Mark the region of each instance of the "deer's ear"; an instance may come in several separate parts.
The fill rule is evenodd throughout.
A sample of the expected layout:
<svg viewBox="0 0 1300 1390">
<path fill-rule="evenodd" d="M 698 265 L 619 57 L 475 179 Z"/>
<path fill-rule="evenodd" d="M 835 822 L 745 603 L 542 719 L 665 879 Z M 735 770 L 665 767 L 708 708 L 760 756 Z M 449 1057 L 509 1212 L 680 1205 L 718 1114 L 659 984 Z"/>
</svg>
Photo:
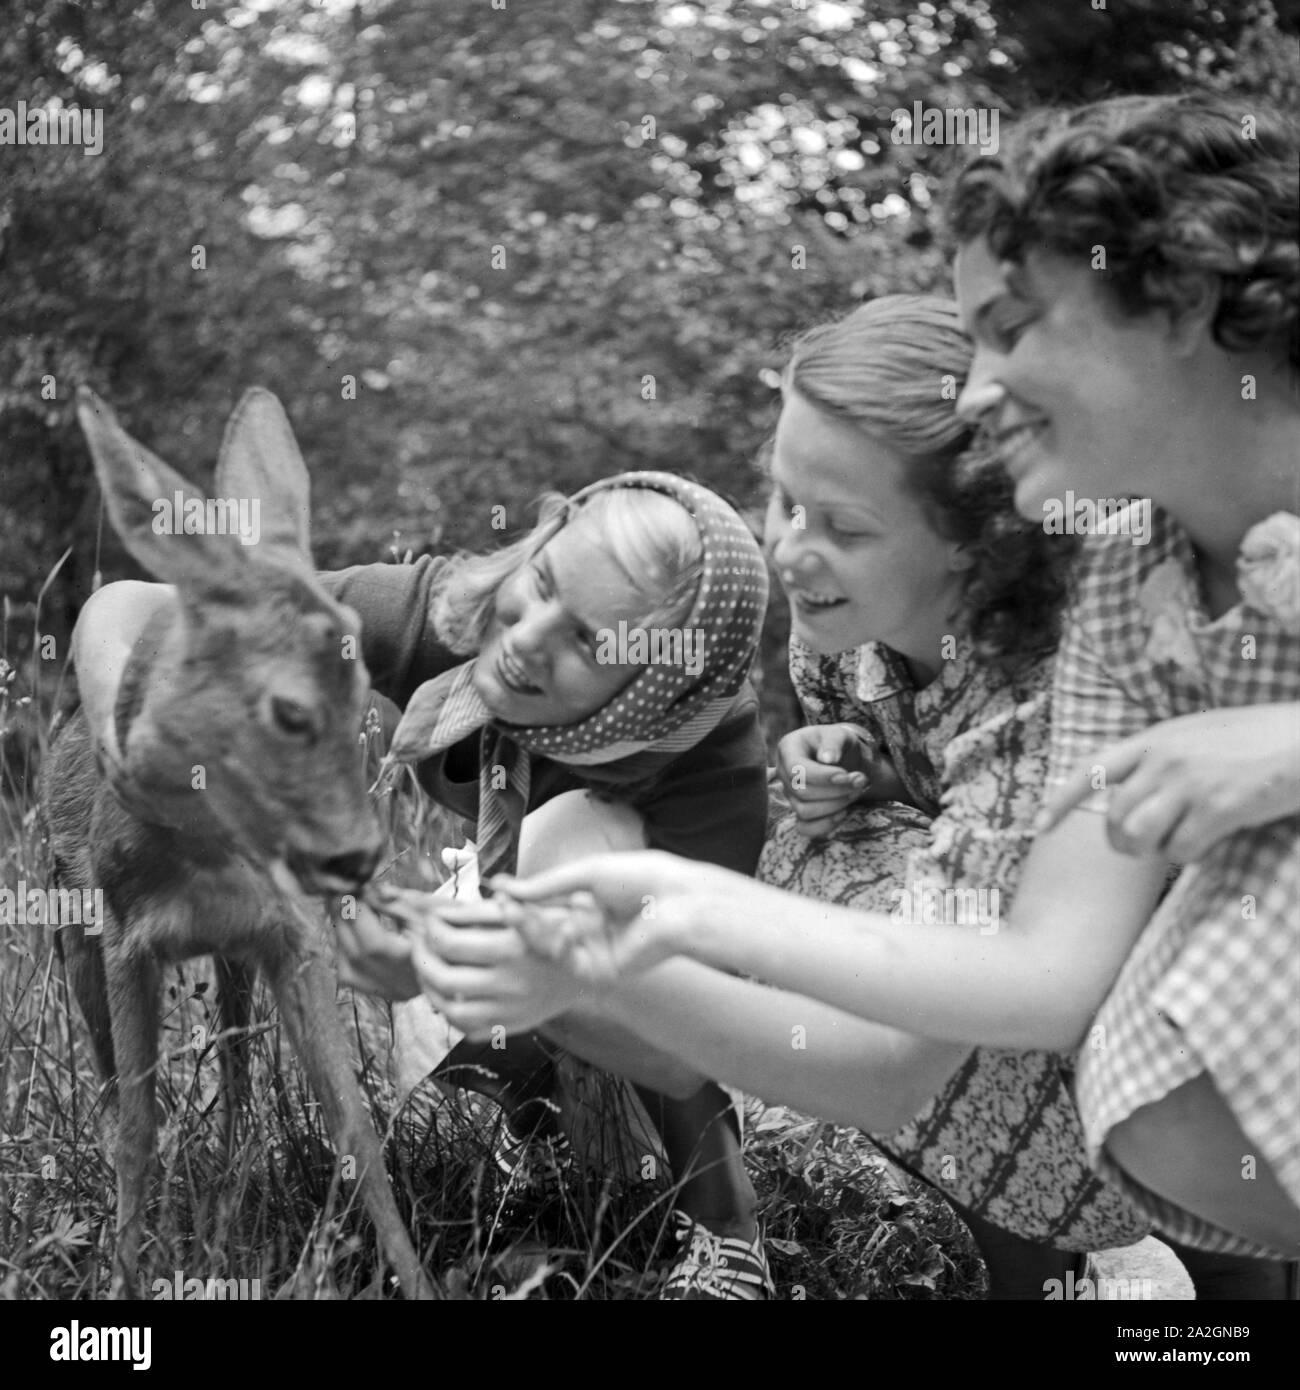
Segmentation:
<svg viewBox="0 0 1300 1390">
<path fill-rule="evenodd" d="M 226 427 L 216 467 L 214 490 L 217 497 L 258 501 L 261 518 L 260 542 L 253 547 L 254 557 L 311 572 L 310 543 L 310 480 L 287 416 L 279 400 L 264 388 L 253 388 L 244 393 Z"/>
<path fill-rule="evenodd" d="M 238 538 L 229 534 L 185 533 L 184 503 L 204 502 L 202 493 L 123 429 L 110 407 L 84 385 L 77 392 L 77 414 L 90 448 L 95 471 L 103 491 L 111 523 L 132 556 L 154 576 L 189 591 L 244 581 L 245 567 Z"/>
</svg>

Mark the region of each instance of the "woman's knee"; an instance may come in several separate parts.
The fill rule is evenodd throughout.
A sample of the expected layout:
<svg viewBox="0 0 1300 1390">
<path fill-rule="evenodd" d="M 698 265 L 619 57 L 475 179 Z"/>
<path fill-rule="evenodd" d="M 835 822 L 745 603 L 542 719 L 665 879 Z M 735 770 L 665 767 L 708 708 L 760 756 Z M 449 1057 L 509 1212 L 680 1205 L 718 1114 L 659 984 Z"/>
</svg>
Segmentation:
<svg viewBox="0 0 1300 1390">
<path fill-rule="evenodd" d="M 627 803 L 600 800 L 587 790 L 576 790 L 556 796 L 525 817 L 521 829 L 518 866 L 521 877 L 589 855 L 648 848 L 644 819 Z M 576 1010 L 554 1020 L 544 1029 L 545 1035 L 582 1059 L 674 1099 L 683 1100 L 697 1093 L 707 1079 L 676 1056 L 663 1052 L 599 1015 Z"/>
<path fill-rule="evenodd" d="M 523 876 L 589 855 L 647 848 L 648 842 L 644 821 L 639 812 L 625 803 L 602 801 L 586 790 L 573 790 L 552 798 L 525 817 L 521 828 L 518 859 L 519 874 Z"/>
</svg>

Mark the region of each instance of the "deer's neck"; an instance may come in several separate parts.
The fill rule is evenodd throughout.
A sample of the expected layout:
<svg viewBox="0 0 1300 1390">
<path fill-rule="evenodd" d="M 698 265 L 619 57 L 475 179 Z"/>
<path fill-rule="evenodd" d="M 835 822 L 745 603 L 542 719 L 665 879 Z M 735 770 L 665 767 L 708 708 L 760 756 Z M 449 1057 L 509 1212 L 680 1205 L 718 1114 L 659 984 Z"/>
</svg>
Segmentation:
<svg viewBox="0 0 1300 1390">
<path fill-rule="evenodd" d="M 208 805 L 204 789 L 179 780 L 177 770 L 186 761 L 165 745 L 152 720 L 149 706 L 162 699 L 175 682 L 185 653 L 181 619 L 174 610 L 164 610 L 151 619 L 133 646 L 116 692 L 111 723 L 103 733 L 99 749 L 101 770 L 111 790 L 138 821 L 173 832 L 175 847 L 189 862 L 216 866 L 230 857 L 232 845 Z"/>
</svg>

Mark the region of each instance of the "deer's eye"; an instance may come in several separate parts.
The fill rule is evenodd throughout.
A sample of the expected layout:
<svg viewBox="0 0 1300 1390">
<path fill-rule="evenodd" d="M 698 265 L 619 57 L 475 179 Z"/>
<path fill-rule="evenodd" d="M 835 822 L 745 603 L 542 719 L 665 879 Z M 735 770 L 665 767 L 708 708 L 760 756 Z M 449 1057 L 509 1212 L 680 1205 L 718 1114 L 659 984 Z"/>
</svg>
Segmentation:
<svg viewBox="0 0 1300 1390">
<path fill-rule="evenodd" d="M 274 695 L 271 700 L 271 710 L 274 721 L 278 729 L 285 734 L 300 738 L 309 736 L 314 732 L 313 723 L 310 712 L 305 706 L 291 699 Z"/>
</svg>

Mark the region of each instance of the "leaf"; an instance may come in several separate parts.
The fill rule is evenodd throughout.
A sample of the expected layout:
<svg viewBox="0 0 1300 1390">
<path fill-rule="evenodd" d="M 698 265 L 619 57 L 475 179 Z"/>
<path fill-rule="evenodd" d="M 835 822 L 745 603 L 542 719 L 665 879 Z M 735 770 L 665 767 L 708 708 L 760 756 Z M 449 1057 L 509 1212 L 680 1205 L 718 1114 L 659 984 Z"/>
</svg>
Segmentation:
<svg viewBox="0 0 1300 1390">
<path fill-rule="evenodd" d="M 75 1219 L 69 1209 L 61 1209 L 52 1220 L 50 1231 L 31 1245 L 26 1252 L 26 1257 L 30 1258 L 48 1246 L 55 1246 L 65 1249 L 75 1249 L 89 1244 L 89 1225 L 88 1221 Z"/>
</svg>

